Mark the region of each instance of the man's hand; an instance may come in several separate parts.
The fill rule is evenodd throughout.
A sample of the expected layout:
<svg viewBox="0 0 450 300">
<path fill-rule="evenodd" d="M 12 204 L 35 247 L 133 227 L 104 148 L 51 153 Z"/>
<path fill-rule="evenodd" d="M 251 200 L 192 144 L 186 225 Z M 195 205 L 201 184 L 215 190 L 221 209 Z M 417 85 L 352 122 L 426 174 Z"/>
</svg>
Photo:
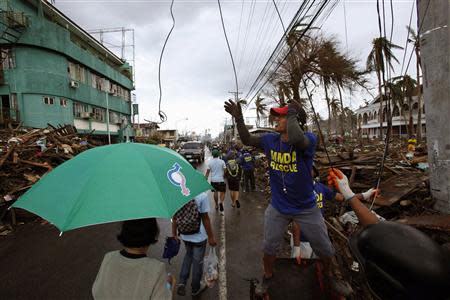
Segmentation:
<svg viewBox="0 0 450 300">
<path fill-rule="evenodd" d="M 217 243 L 214 238 L 215 237 L 210 237 L 212 238 L 208 238 L 208 243 L 211 247 L 215 247 L 217 244 Z"/>
<path fill-rule="evenodd" d="M 243 116 L 241 107 L 242 106 L 238 103 L 233 102 L 235 101 L 229 100 L 224 104 L 225 111 L 227 112 L 236 119 L 238 119 L 242 117 Z"/>
<path fill-rule="evenodd" d="M 180 242 L 180 240 L 179 237 L 177 235 L 173 235 L 173 237 L 179 245 Z"/>
<path fill-rule="evenodd" d="M 328 184 L 333 186 L 344 196 L 345 200 L 347 200 L 351 199 L 355 195 L 351 189 L 350 190 L 348 179 L 339 169 L 334 168 L 330 168 L 329 170 L 328 177 Z"/>
<path fill-rule="evenodd" d="M 363 197 L 363 199 L 367 201 L 371 199 L 372 197 L 376 197 L 379 193 L 379 190 L 375 189 L 376 188 L 372 188 L 363 193 L 361 193 Z"/>
<path fill-rule="evenodd" d="M 289 104 L 288 105 L 288 110 L 291 111 L 295 111 L 295 113 L 301 112 L 300 111 L 302 108 L 301 104 L 294 100 L 291 100 Z"/>
</svg>

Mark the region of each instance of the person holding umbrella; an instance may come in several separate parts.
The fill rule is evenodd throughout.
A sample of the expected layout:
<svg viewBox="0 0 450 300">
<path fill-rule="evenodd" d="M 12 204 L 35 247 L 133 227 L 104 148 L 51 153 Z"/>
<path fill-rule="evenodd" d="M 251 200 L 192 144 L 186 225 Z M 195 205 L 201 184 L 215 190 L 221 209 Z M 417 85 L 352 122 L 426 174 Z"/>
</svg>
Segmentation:
<svg viewBox="0 0 450 300">
<path fill-rule="evenodd" d="M 158 241 L 159 229 L 155 218 L 147 218 L 143 219 L 124 221 L 122 225 L 121 233 L 116 237 L 124 247 L 124 249 L 107 253 L 104 258 L 92 288 L 92 294 L 95 299 L 148 299 L 167 300 L 172 299 L 173 292 L 175 284 L 175 278 L 167 274 L 164 263 L 147 256 L 150 245 L 154 244 Z"/>
</svg>

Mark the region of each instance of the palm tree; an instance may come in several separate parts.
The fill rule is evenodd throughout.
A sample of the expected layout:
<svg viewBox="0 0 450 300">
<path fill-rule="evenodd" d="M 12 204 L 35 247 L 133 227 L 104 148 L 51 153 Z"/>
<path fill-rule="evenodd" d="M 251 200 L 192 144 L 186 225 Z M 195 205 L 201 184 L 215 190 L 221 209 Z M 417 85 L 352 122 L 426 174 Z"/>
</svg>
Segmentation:
<svg viewBox="0 0 450 300">
<path fill-rule="evenodd" d="M 265 116 L 265 115 L 267 111 L 267 104 L 263 102 L 265 102 L 265 98 L 263 98 L 259 95 L 258 95 L 255 101 L 255 107 L 257 120 L 256 118 L 256 126 L 259 127 L 260 127 L 260 120 L 261 116 Z"/>
<path fill-rule="evenodd" d="M 332 100 L 331 98 L 330 104 L 332 115 L 332 116 L 334 120 L 334 125 L 335 131 L 337 134 L 337 119 L 339 115 L 342 111 L 341 109 L 339 100 L 335 98 L 333 98 Z"/>
<path fill-rule="evenodd" d="M 416 57 L 416 83 L 417 87 L 418 105 L 418 110 L 417 133 L 417 140 L 421 141 L 422 135 L 422 126 L 421 122 L 422 116 L 422 100 L 420 78 L 421 61 L 420 52 L 420 39 L 416 33 L 411 27 L 407 26 L 407 31 L 408 29 L 409 35 L 408 42 L 413 43 L 415 53 Z"/>
<path fill-rule="evenodd" d="M 408 75 L 405 75 L 405 76 L 394 78 L 400 89 L 402 94 L 401 97 L 406 97 L 408 100 L 409 112 L 408 133 L 410 135 L 414 134 L 413 114 L 412 105 L 412 98 L 415 92 L 417 86 L 417 82 Z"/>
<path fill-rule="evenodd" d="M 367 59 L 366 63 L 366 67 L 368 71 L 375 71 L 377 76 L 378 82 L 378 91 L 380 102 L 380 111 L 383 111 L 383 96 L 382 88 L 385 84 L 384 71 L 385 73 L 385 63 L 392 71 L 393 69 L 392 60 L 399 62 L 397 58 L 393 54 L 392 49 L 403 49 L 403 47 L 396 45 L 392 43 L 384 37 L 381 37 L 373 39 L 372 44 L 372 49 Z M 380 138 L 382 137 L 383 127 L 383 121 L 381 118 L 380 123 Z M 387 118 L 389 121 L 390 117 L 388 114 Z"/>
</svg>

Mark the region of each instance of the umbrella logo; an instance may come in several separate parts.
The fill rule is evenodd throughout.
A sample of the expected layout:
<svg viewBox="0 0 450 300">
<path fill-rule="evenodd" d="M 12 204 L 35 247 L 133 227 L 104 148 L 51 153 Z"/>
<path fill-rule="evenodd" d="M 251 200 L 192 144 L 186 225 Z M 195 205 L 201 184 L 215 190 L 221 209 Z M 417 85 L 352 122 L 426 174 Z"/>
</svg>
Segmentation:
<svg viewBox="0 0 450 300">
<path fill-rule="evenodd" d="M 180 165 L 178 163 L 174 163 L 174 164 L 171 169 L 167 172 L 167 177 L 171 183 L 172 184 L 181 188 L 181 193 L 185 196 L 189 196 L 191 191 L 187 188 L 186 183 L 186 179 L 184 175 L 180 170 L 182 169 Z"/>
</svg>

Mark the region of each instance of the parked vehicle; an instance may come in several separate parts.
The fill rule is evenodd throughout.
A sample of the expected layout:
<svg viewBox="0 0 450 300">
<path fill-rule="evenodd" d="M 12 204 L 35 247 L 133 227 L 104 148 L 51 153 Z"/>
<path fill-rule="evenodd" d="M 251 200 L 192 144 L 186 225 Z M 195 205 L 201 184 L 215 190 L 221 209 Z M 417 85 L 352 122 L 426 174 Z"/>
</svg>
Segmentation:
<svg viewBox="0 0 450 300">
<path fill-rule="evenodd" d="M 203 162 L 204 160 L 204 146 L 201 142 L 193 141 L 188 141 L 190 142 L 185 142 L 181 147 L 179 151 L 179 155 L 180 154 L 188 160 L 193 159 L 193 160 L 197 160 L 199 162 Z"/>
</svg>

